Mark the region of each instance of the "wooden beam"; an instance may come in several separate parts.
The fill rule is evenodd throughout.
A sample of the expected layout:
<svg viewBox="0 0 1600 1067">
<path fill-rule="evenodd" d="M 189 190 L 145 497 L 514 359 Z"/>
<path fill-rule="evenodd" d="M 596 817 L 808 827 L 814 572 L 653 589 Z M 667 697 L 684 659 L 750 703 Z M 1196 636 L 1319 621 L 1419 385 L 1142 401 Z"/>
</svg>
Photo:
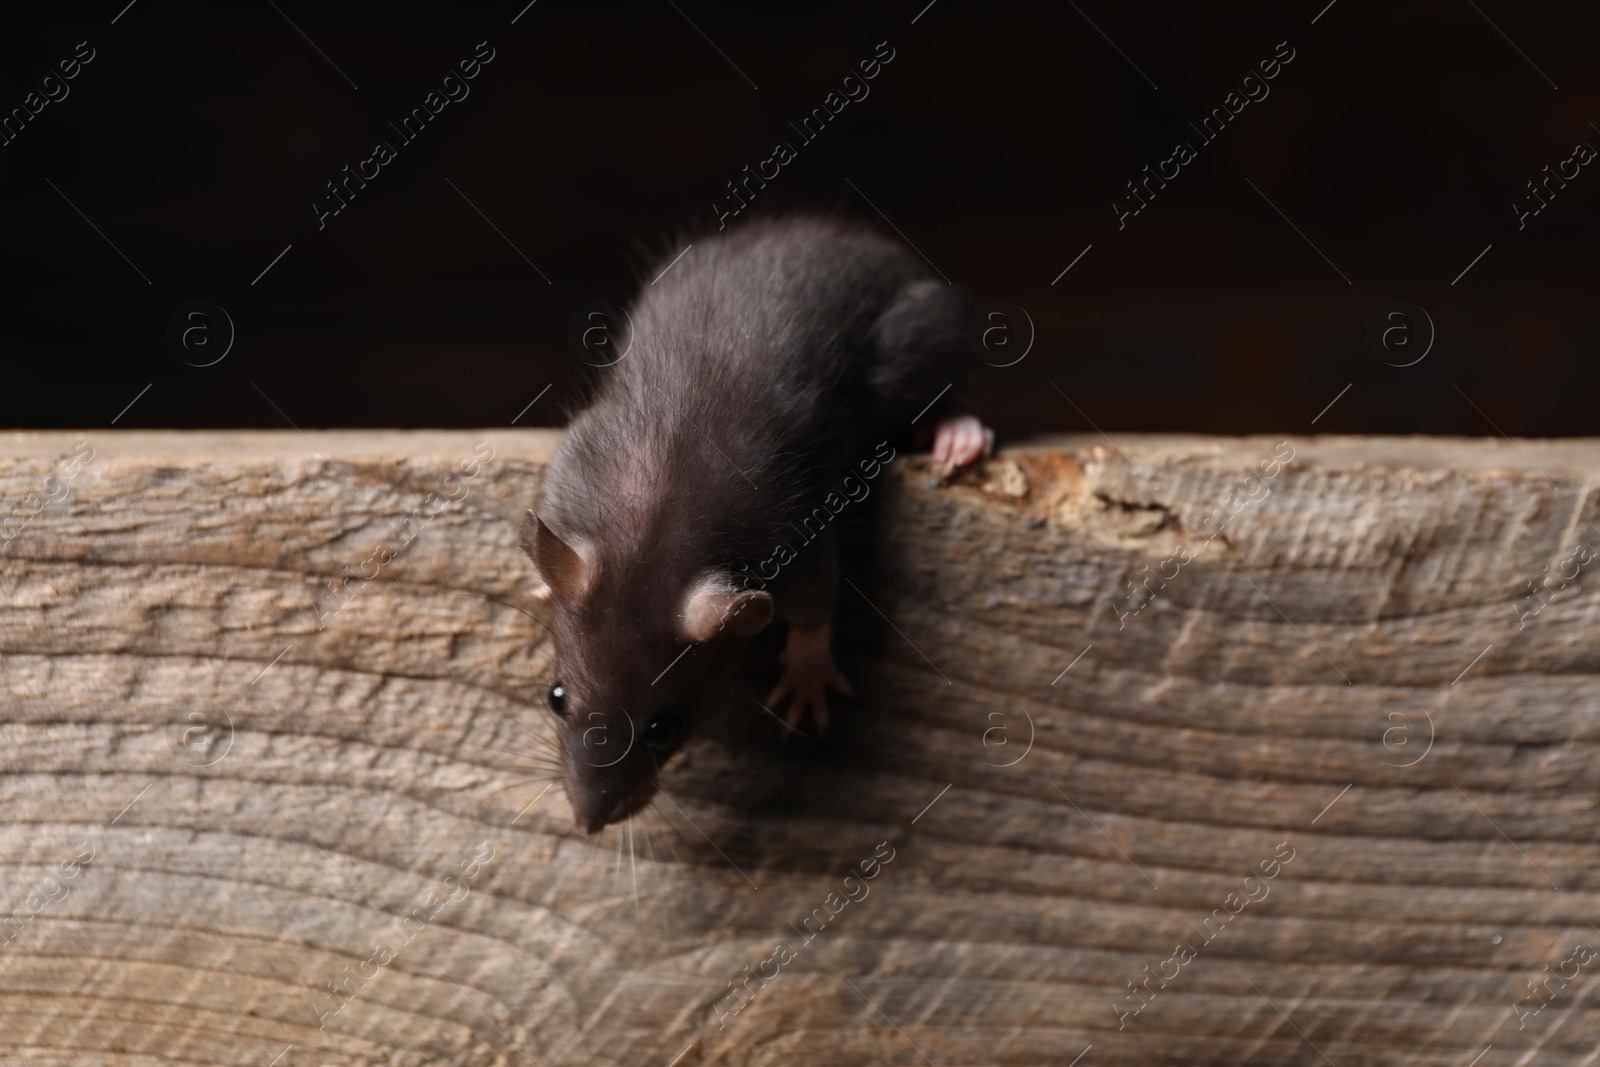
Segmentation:
<svg viewBox="0 0 1600 1067">
<path fill-rule="evenodd" d="M 875 526 L 845 571 L 840 658 L 861 692 L 826 738 L 786 743 L 752 698 L 774 675 L 770 639 L 721 694 L 718 726 L 674 765 L 652 810 L 593 839 L 577 833 L 549 767 L 551 654 L 515 527 L 558 438 L 540 431 L 167 433 L 91 431 L 0 436 L 0 1062 L 36 1064 L 941 1064 L 1361 1064 L 1511 1067 L 1591 1064 L 1600 1038 L 1600 822 L 1595 571 L 1600 442 L 1313 438 L 1069 437 L 1021 444 L 953 484 L 937 483 L 924 456 L 901 455 L 874 485 Z"/>
</svg>

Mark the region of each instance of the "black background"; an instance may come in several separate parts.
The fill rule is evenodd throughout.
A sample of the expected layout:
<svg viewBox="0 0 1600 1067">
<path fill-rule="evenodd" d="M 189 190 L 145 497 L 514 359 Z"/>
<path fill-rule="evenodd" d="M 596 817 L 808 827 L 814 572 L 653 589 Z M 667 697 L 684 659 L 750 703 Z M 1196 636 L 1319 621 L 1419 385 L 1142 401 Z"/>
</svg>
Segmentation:
<svg viewBox="0 0 1600 1067">
<path fill-rule="evenodd" d="M 0 154 L 5 236 L 4 424 L 22 427 L 463 426 L 559 424 L 589 373 L 567 340 L 573 313 L 588 300 L 625 297 L 686 228 L 711 226 L 724 184 L 789 140 L 799 154 L 759 195 L 757 209 L 825 208 L 900 230 L 940 271 L 975 295 L 1026 308 L 1037 337 L 1021 363 L 976 374 L 970 404 L 1004 434 L 1049 431 L 1351 432 L 1550 435 L 1591 434 L 1600 336 L 1592 320 L 1599 167 L 1588 166 L 1519 231 L 1511 203 L 1580 142 L 1600 145 L 1594 4 L 1455 0 L 1397 5 L 1370 0 L 1242 5 L 980 5 L 967 0 L 884 4 L 732 5 L 693 0 L 632 6 L 552 0 L 465 6 L 202 5 L 116 0 L 11 24 L 0 42 L 0 108 L 9 111 L 84 39 L 97 56 Z M 205 369 L 185 365 L 166 340 L 173 309 L 199 298 L 225 307 L 238 333 L 228 357 Z M 1401 298 L 1425 307 L 1438 335 L 1425 360 L 1390 367 L 1367 343 L 1374 309 Z M 483 40 L 496 57 L 412 144 L 400 145 L 389 129 Z M 883 40 L 896 56 L 813 143 L 801 146 L 790 128 Z M 1286 40 L 1296 56 L 1213 142 L 1202 147 L 1190 129 Z M 1182 138 L 1199 156 L 1119 231 L 1110 202 Z M 311 202 L 384 139 L 399 157 L 320 231 Z"/>
</svg>

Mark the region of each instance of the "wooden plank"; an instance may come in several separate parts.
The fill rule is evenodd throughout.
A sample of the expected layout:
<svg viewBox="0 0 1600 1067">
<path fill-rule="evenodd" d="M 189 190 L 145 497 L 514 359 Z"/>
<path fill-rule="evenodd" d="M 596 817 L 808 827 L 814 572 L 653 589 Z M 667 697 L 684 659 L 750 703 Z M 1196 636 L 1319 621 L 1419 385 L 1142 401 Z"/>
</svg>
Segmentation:
<svg viewBox="0 0 1600 1067">
<path fill-rule="evenodd" d="M 36 1064 L 1070 1064 L 1406 1064 L 1497 1067 L 1592 1064 L 1600 1037 L 1600 929 L 1595 566 L 1600 442 L 1311 438 L 1070 437 L 1024 443 L 946 486 L 919 455 L 896 458 L 861 514 L 879 509 L 842 595 L 841 659 L 862 693 L 826 739 L 787 743 L 748 697 L 773 675 L 770 639 L 723 694 L 718 725 L 673 767 L 652 810 L 593 839 L 574 833 L 560 788 L 548 789 L 550 654 L 514 527 L 558 438 L 547 431 L 42 434 L 0 436 L 0 815 L 0 1062 Z"/>
</svg>

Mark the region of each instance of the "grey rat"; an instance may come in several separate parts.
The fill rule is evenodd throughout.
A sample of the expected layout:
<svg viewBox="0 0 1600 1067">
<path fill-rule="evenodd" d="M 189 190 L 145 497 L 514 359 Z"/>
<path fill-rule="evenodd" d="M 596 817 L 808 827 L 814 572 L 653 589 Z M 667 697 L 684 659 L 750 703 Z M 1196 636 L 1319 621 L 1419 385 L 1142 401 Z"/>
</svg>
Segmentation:
<svg viewBox="0 0 1600 1067">
<path fill-rule="evenodd" d="M 558 670 L 547 701 L 558 718 L 565 786 L 578 827 L 592 833 L 641 809 L 655 793 L 660 767 L 699 727 L 705 695 L 740 639 L 758 633 L 781 614 L 790 624 L 782 675 L 767 704 L 789 699 L 789 729 L 809 711 L 819 729 L 826 726 L 826 688 L 851 692 L 831 657 L 831 623 L 838 583 L 837 543 L 830 519 L 847 478 L 859 483 L 893 455 L 892 447 L 959 376 L 966 349 L 965 311 L 959 293 L 904 247 L 865 229 L 819 217 L 759 221 L 695 242 L 633 302 L 627 336 L 613 339 L 625 356 L 605 371 L 591 403 L 571 423 L 521 528 L 521 542 L 545 580 L 536 596 L 553 601 L 552 631 Z M 989 450 L 993 434 L 965 415 L 936 422 L 935 458 L 954 466 L 972 462 Z M 774 545 L 790 547 L 775 569 Z"/>
</svg>

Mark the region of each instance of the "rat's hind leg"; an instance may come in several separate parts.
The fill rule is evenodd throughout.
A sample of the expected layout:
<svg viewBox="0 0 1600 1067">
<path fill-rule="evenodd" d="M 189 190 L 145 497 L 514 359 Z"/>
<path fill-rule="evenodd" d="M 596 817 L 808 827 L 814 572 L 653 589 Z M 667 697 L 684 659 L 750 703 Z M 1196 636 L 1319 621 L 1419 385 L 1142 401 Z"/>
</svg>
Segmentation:
<svg viewBox="0 0 1600 1067">
<path fill-rule="evenodd" d="M 992 452 L 995 433 L 974 416 L 961 415 L 942 419 L 936 424 L 932 458 L 947 465 L 951 470 L 969 465 Z"/>
<path fill-rule="evenodd" d="M 935 417 L 932 427 L 933 459 L 945 465 L 944 475 L 971 464 L 992 451 L 994 434 L 973 416 L 952 414 L 959 391 L 955 387 L 969 371 L 971 338 L 962 299 L 951 287 L 925 278 L 905 286 L 873 327 L 874 363 L 870 381 L 883 399 L 886 422 L 891 425 L 903 418 L 916 424 L 931 408 Z M 926 446 L 930 424 L 922 421 L 916 436 L 918 443 Z"/>
<path fill-rule="evenodd" d="M 837 589 L 837 555 L 834 532 L 825 530 L 801 552 L 811 554 L 810 558 L 801 557 L 802 569 L 790 577 L 775 604 L 791 623 L 785 648 L 779 657 L 784 671 L 765 702 L 775 707 L 782 701 L 789 700 L 785 735 L 795 729 L 808 712 L 820 733 L 826 729 L 828 718 L 826 694 L 829 687 L 853 697 L 853 688 L 838 670 L 831 653 L 832 630 L 831 621 Z"/>
</svg>

